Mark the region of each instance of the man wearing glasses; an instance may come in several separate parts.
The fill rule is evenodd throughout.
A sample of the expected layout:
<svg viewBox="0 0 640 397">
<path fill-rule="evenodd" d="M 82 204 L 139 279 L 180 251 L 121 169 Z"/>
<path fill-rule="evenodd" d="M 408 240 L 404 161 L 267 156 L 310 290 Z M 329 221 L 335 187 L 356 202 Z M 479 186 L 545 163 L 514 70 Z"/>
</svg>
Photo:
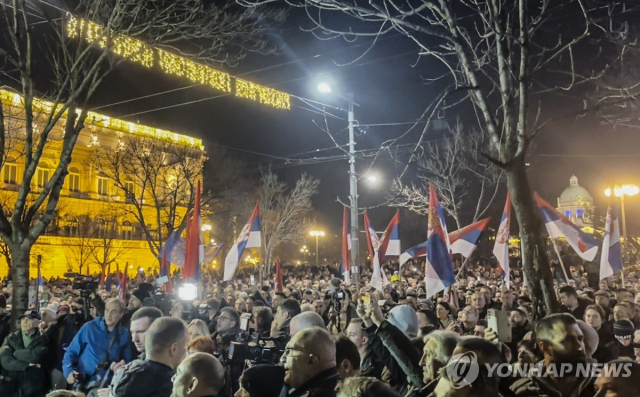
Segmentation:
<svg viewBox="0 0 640 397">
<path fill-rule="evenodd" d="M 312 327 L 296 333 L 286 346 L 284 353 L 280 360 L 285 369 L 284 384 L 285 390 L 280 394 L 289 397 L 318 397 L 335 396 L 335 387 L 339 379 L 336 369 L 336 344 L 327 330 L 317 327 Z"/>
</svg>

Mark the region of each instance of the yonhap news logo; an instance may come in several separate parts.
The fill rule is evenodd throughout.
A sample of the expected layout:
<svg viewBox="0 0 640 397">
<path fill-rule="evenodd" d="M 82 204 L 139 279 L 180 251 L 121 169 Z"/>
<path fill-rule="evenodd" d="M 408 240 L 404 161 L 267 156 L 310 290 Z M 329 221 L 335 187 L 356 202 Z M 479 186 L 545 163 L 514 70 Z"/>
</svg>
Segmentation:
<svg viewBox="0 0 640 397">
<path fill-rule="evenodd" d="M 479 365 L 477 361 L 477 356 L 475 352 L 469 351 L 471 352 L 466 352 L 452 356 L 446 367 L 446 373 L 451 385 L 455 389 L 459 389 L 471 384 L 478 378 L 479 372 Z"/>
</svg>

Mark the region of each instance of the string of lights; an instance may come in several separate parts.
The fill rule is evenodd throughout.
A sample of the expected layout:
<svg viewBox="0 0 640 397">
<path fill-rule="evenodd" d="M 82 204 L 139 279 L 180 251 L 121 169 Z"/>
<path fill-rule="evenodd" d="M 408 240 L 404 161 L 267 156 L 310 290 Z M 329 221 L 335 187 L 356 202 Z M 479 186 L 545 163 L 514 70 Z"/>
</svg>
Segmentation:
<svg viewBox="0 0 640 397">
<path fill-rule="evenodd" d="M 236 97 L 252 100 L 278 109 L 289 110 L 291 105 L 289 94 L 267 87 L 241 79 L 233 77 L 229 74 L 160 49 L 154 49 L 139 40 L 124 36 L 109 37 L 104 28 L 97 24 L 86 20 L 70 17 L 67 23 L 67 35 L 71 38 L 80 38 L 87 42 L 109 50 L 127 60 L 141 65 L 148 68 L 157 67 L 165 73 L 185 78 L 195 83 L 205 85 L 226 93 L 234 93 Z M 231 90 L 233 85 L 236 90 Z"/>
</svg>

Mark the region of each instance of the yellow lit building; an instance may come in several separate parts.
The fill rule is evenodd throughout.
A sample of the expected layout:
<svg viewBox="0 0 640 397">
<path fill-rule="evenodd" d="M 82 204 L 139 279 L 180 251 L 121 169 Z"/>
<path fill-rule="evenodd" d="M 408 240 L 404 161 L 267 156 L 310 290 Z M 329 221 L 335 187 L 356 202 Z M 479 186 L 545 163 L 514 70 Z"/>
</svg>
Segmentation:
<svg viewBox="0 0 640 397">
<path fill-rule="evenodd" d="M 42 254 L 41 269 L 44 277 L 59 276 L 68 271 L 78 272 L 81 264 L 84 274 L 88 265 L 92 274 L 98 274 L 101 270 L 100 264 L 110 262 L 112 272 L 118 266 L 120 270 L 126 269 L 133 275 L 140 266 L 146 270 L 151 267 L 158 269 L 158 261 L 152 254 L 141 227 L 130 214 L 132 206 L 125 197 L 124 190 L 116 188 L 112 181 L 99 175 L 91 164 L 91 158 L 99 148 L 107 147 L 117 149 L 125 136 L 130 135 L 166 141 L 203 151 L 202 140 L 168 131 L 131 123 L 90 112 L 85 127 L 82 131 L 75 146 L 54 220 L 32 248 L 31 275 L 35 278 L 37 257 Z M 32 189 L 36 194 L 49 181 L 58 164 L 63 136 L 62 129 L 57 128 L 52 131 L 32 183 Z M 11 156 L 11 149 L 6 162 L 0 171 L 0 202 L 13 207 L 24 171 L 24 156 Z M 0 97 L 6 113 L 11 113 L 4 126 L 20 131 L 22 99 L 19 95 L 0 89 Z M 8 269 L 5 257 L 0 254 L 0 277 L 6 276 Z M 19 153 L 22 143 L 18 135 L 14 152 Z M 154 219 L 153 208 L 142 208 L 150 213 L 145 219 Z M 187 207 L 179 207 L 177 211 L 180 217 L 184 216 Z M 45 109 L 52 105 L 38 100 L 38 105 Z M 157 225 L 149 224 L 151 230 L 157 230 Z M 64 125 L 65 120 L 61 119 L 57 125 Z M 11 127 L 10 122 L 19 125 Z"/>
</svg>

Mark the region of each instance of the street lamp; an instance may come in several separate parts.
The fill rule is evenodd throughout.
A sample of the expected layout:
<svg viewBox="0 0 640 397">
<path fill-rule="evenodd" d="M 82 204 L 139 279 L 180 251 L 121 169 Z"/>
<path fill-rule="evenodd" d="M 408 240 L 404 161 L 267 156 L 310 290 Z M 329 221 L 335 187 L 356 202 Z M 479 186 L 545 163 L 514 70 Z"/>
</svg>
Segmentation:
<svg viewBox="0 0 640 397">
<path fill-rule="evenodd" d="M 621 186 L 614 186 L 613 191 L 613 195 L 620 198 L 621 206 L 621 213 L 623 233 L 623 243 L 622 248 L 623 256 L 626 260 L 628 252 L 626 254 L 627 248 L 627 243 L 626 222 L 624 202 L 624 196 L 634 196 L 640 193 L 640 189 L 638 186 L 631 184 L 625 184 Z M 608 197 L 612 196 L 612 192 L 611 188 L 607 188 L 604 193 Z M 624 284 L 624 277 L 623 282 Z"/>
<path fill-rule="evenodd" d="M 358 206 L 357 183 L 357 176 L 355 166 L 355 135 L 354 131 L 356 124 L 354 114 L 354 105 L 358 106 L 353 99 L 353 93 L 349 93 L 347 97 L 337 94 L 341 98 L 347 100 L 348 104 L 348 111 L 349 152 L 350 206 L 351 230 L 351 256 L 353 266 L 351 270 L 354 275 L 354 280 L 356 287 L 359 287 L 359 243 Z M 332 92 L 331 86 L 327 82 L 322 82 L 317 87 L 318 91 L 327 95 Z"/>
<path fill-rule="evenodd" d="M 309 251 L 306 245 L 300 249 L 300 251 L 303 255 L 305 261 L 309 253 Z"/>
<path fill-rule="evenodd" d="M 318 256 L 318 241 L 319 237 L 324 237 L 325 235 L 324 231 L 318 231 L 312 230 L 310 233 L 310 235 L 316 238 L 316 265 L 317 267 L 319 263 Z"/>
</svg>

